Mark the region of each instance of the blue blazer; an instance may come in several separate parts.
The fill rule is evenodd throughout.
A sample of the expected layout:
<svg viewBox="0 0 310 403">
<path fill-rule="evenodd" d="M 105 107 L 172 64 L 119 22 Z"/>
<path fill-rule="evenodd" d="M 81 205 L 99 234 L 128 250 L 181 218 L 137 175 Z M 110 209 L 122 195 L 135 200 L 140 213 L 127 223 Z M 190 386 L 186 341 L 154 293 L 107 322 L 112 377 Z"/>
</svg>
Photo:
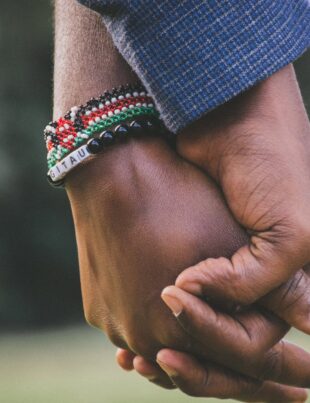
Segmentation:
<svg viewBox="0 0 310 403">
<path fill-rule="evenodd" d="M 123 56 L 136 72 L 147 89 L 154 98 L 163 119 L 170 130 L 176 132 L 212 109 L 228 100 L 298 58 L 310 46 L 310 0 L 78 0 L 83 4 L 101 13 L 104 21 L 116 45 Z"/>
</svg>

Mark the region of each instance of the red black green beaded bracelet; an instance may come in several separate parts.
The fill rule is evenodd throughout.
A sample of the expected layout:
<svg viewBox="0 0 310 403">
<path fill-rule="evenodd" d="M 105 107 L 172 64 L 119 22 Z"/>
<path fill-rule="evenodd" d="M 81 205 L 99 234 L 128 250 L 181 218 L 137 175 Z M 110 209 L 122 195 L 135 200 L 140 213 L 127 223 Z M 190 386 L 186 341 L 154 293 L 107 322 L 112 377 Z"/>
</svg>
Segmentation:
<svg viewBox="0 0 310 403">
<path fill-rule="evenodd" d="M 74 107 L 63 117 L 54 122 L 49 123 L 45 128 L 44 135 L 48 152 L 47 156 L 48 166 L 48 180 L 55 185 L 62 185 L 64 176 L 79 163 L 90 155 L 101 151 L 112 144 L 118 139 L 124 139 L 130 134 L 153 131 L 156 127 L 161 130 L 163 129 L 159 116 L 152 99 L 146 92 L 143 86 L 139 84 L 134 86 L 130 85 L 124 86 L 105 93 L 97 98 L 93 98 L 84 105 Z"/>
</svg>

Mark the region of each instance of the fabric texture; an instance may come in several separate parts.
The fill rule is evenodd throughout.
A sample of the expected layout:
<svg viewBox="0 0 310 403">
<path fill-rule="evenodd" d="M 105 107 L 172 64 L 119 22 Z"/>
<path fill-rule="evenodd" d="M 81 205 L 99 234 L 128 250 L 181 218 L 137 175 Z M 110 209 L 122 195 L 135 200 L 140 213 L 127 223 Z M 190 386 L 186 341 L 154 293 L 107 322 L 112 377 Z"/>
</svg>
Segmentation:
<svg viewBox="0 0 310 403">
<path fill-rule="evenodd" d="M 135 71 L 154 99 L 166 125 L 172 132 L 177 132 L 212 109 L 230 99 L 259 81 L 271 75 L 300 56 L 310 46 L 310 0 L 78 0 L 83 4 L 101 13 L 103 20 L 112 36 L 115 44 L 123 56 Z"/>
</svg>

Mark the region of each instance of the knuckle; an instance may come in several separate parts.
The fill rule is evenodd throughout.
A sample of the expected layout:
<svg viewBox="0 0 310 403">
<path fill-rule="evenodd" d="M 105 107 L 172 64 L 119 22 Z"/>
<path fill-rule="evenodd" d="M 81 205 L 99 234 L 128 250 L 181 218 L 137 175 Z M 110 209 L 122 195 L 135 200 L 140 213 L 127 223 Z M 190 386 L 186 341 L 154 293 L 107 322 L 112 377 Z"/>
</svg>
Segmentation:
<svg viewBox="0 0 310 403">
<path fill-rule="evenodd" d="M 234 352 L 235 358 L 238 358 L 237 364 L 239 369 L 240 368 L 244 369 L 254 367 L 258 364 L 257 363 L 261 358 L 262 350 L 260 345 L 257 341 L 253 336 L 253 330 L 249 328 L 248 324 L 241 325 L 243 329 L 242 335 L 242 339 L 240 338 L 240 342 L 234 345 Z M 254 329 L 254 321 L 253 324 Z M 241 323 L 241 321 L 238 322 Z"/>
<path fill-rule="evenodd" d="M 233 285 L 238 285 L 240 281 L 241 275 L 240 276 L 240 271 L 235 269 L 231 261 L 227 259 L 222 259 L 221 262 L 220 269 L 223 274 L 223 281 L 231 283 Z"/>
<path fill-rule="evenodd" d="M 231 263 L 228 259 L 224 258 L 210 258 L 201 262 L 197 265 L 197 269 L 204 277 L 205 282 L 213 284 L 215 277 L 217 281 L 228 281 L 234 278 L 235 274 Z"/>
<path fill-rule="evenodd" d="M 264 382 L 263 382 L 259 380 L 253 380 L 243 379 L 239 381 L 240 396 L 244 396 L 247 400 L 248 401 L 261 401 L 260 397 Z M 231 396 L 227 396 L 228 399 Z"/>
<path fill-rule="evenodd" d="M 236 347 L 234 351 L 234 357 L 236 361 L 235 367 L 239 370 L 238 371 L 242 373 L 249 373 L 253 372 L 253 368 L 256 368 L 259 361 L 261 357 L 261 351 L 257 351 L 259 349 L 250 345 L 254 343 L 242 343 Z"/>
<path fill-rule="evenodd" d="M 169 328 L 164 332 L 163 332 L 158 336 L 160 348 L 172 346 L 176 344 L 183 345 L 181 344 L 183 340 L 178 340 L 182 337 L 180 337 L 180 332 L 178 324 L 173 323 L 173 327 Z"/>
<path fill-rule="evenodd" d="M 178 386 L 181 391 L 182 389 L 182 392 L 191 397 L 201 397 L 202 395 L 200 392 L 199 394 L 199 389 L 196 385 L 194 386 L 186 382 L 182 382 L 178 380 L 174 379 L 173 380 Z M 205 397 L 210 397 L 212 396 L 207 396 L 206 393 L 203 393 L 204 398 Z"/>
<path fill-rule="evenodd" d="M 84 309 L 84 315 L 87 323 L 92 327 L 97 328 L 103 331 L 107 336 L 110 341 L 116 346 L 120 348 L 127 349 L 128 347 L 126 343 L 121 335 L 121 333 L 111 318 L 106 314 L 105 310 L 96 309 L 90 308 L 92 309 Z"/>
<path fill-rule="evenodd" d="M 120 348 L 127 349 L 127 345 L 123 339 L 115 329 L 111 328 L 109 328 L 106 333 L 109 339 L 116 347 Z"/>
<path fill-rule="evenodd" d="M 299 233 L 300 237 L 300 239 L 304 240 L 307 244 L 309 247 L 310 239 L 310 214 L 310 210 L 308 213 L 308 220 L 307 218 L 307 214 L 303 214 L 301 213 L 297 214 L 297 217 L 295 221 L 296 223 L 297 232 Z"/>
<path fill-rule="evenodd" d="M 169 382 L 168 380 L 164 380 L 158 377 L 154 377 L 152 378 L 148 378 L 148 381 L 156 385 L 165 389 L 171 390 L 176 388 L 176 387 L 171 381 Z"/>
<path fill-rule="evenodd" d="M 305 262 L 309 261 L 310 253 L 310 212 L 306 215 L 301 208 L 300 211 L 296 210 L 291 214 L 285 235 L 288 242 L 291 247 L 293 253 L 300 255 L 305 255 Z"/>
<path fill-rule="evenodd" d="M 302 269 L 296 273 L 296 275 L 287 282 L 282 292 L 282 297 L 280 303 L 280 307 L 285 310 L 290 310 L 295 308 L 299 304 L 300 300 L 304 297 L 304 293 L 307 291 L 309 284 L 309 280 L 304 271 Z M 310 305 L 309 307 L 307 303 L 307 308 L 309 311 Z"/>
<path fill-rule="evenodd" d="M 304 270 L 299 270 L 292 278 L 276 290 L 265 297 L 262 302 L 266 308 L 274 312 L 288 323 L 293 325 L 301 330 L 308 332 L 309 330 L 308 319 L 310 315 L 310 296 L 308 292 L 310 284 L 310 279 Z"/>
<path fill-rule="evenodd" d="M 102 318 L 99 312 L 91 307 L 87 306 L 89 307 L 84 307 L 84 314 L 86 322 L 92 327 L 98 328 L 101 329 L 102 327 Z"/>
<path fill-rule="evenodd" d="M 264 380 L 271 380 L 276 381 L 280 379 L 282 371 L 283 363 L 282 361 L 283 357 L 283 340 L 278 345 L 273 348 L 265 355 L 264 360 L 260 369 L 258 372 L 258 378 Z"/>
<path fill-rule="evenodd" d="M 201 380 L 201 386 L 204 390 L 205 391 L 204 396 L 207 397 L 213 397 L 210 388 L 210 379 L 209 372 L 207 371 L 205 371 Z"/>
<path fill-rule="evenodd" d="M 211 390 L 212 388 L 210 384 L 209 372 L 206 370 L 202 372 L 200 371 L 192 373 L 190 378 L 186 379 L 176 376 L 172 378 L 174 382 L 178 387 L 183 392 L 189 396 L 194 397 L 215 397 Z"/>
<path fill-rule="evenodd" d="M 200 262 L 195 266 L 195 270 L 199 272 L 204 275 L 209 275 L 211 270 L 212 270 L 212 264 L 211 260 L 213 259 L 207 259 Z"/>
<path fill-rule="evenodd" d="M 193 330 L 192 326 L 189 326 L 187 320 L 182 321 L 182 329 L 177 321 L 173 321 L 168 327 L 167 323 L 162 325 L 165 330 L 159 334 L 157 338 L 158 342 L 158 346 L 160 349 L 165 348 L 171 348 L 175 350 L 185 351 L 190 352 L 196 351 L 197 341 L 193 336 Z"/>
<path fill-rule="evenodd" d="M 215 397 L 222 399 L 228 399 L 233 397 L 237 398 L 243 397 L 247 399 L 246 401 L 251 401 L 261 388 L 262 382 L 258 381 L 251 381 L 241 376 L 239 376 L 234 379 L 235 386 L 234 387 L 236 391 L 234 394 L 236 396 L 232 396 L 232 378 L 227 378 L 223 383 L 221 388 Z M 254 398 L 253 401 L 257 401 Z"/>
<path fill-rule="evenodd" d="M 201 395 L 198 391 L 194 389 L 188 388 L 185 392 L 183 391 L 185 393 L 189 396 L 192 397 L 201 397 Z M 204 397 L 212 397 L 205 394 L 204 394 Z"/>
<path fill-rule="evenodd" d="M 248 288 L 243 289 L 240 285 L 244 283 L 244 278 L 246 275 L 246 268 L 241 253 L 236 253 L 231 260 L 225 257 L 217 258 L 210 258 L 197 265 L 197 268 L 201 274 L 203 286 L 203 291 L 206 292 L 211 293 L 210 297 L 212 297 L 212 291 L 215 295 L 235 303 L 242 305 L 247 305 L 253 302 L 253 297 Z"/>
<path fill-rule="evenodd" d="M 129 336 L 127 341 L 130 349 L 132 351 L 136 354 L 152 360 L 155 359 L 157 353 L 160 349 L 161 347 L 158 343 L 154 342 L 148 338 L 146 338 L 141 335 L 136 335 L 138 336 Z"/>
<path fill-rule="evenodd" d="M 197 265 L 197 268 L 203 272 L 209 273 L 211 270 L 211 272 L 216 270 L 219 269 L 219 266 L 224 269 L 225 269 L 229 268 L 230 264 L 230 261 L 226 258 L 222 257 L 218 258 L 209 258 L 201 262 Z"/>
<path fill-rule="evenodd" d="M 110 315 L 104 303 L 98 298 L 95 290 L 91 287 L 89 292 L 84 292 L 83 297 L 83 306 L 84 316 L 87 323 L 91 326 L 100 329 L 104 331 L 105 322 L 109 324 L 110 320 Z"/>
</svg>

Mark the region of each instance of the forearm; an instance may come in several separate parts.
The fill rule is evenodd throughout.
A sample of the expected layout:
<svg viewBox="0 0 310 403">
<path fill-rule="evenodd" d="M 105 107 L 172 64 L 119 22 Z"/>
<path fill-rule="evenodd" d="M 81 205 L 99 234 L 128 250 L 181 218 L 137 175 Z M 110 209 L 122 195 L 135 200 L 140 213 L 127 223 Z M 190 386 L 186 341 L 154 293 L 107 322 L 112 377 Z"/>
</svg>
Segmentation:
<svg viewBox="0 0 310 403">
<path fill-rule="evenodd" d="M 137 82 L 137 77 L 119 54 L 102 23 L 99 15 L 78 4 L 75 0 L 55 0 L 55 56 L 54 79 L 54 119 L 58 118 L 71 107 L 83 103 L 92 97 L 97 96 L 106 90 L 121 84 Z"/>
</svg>

